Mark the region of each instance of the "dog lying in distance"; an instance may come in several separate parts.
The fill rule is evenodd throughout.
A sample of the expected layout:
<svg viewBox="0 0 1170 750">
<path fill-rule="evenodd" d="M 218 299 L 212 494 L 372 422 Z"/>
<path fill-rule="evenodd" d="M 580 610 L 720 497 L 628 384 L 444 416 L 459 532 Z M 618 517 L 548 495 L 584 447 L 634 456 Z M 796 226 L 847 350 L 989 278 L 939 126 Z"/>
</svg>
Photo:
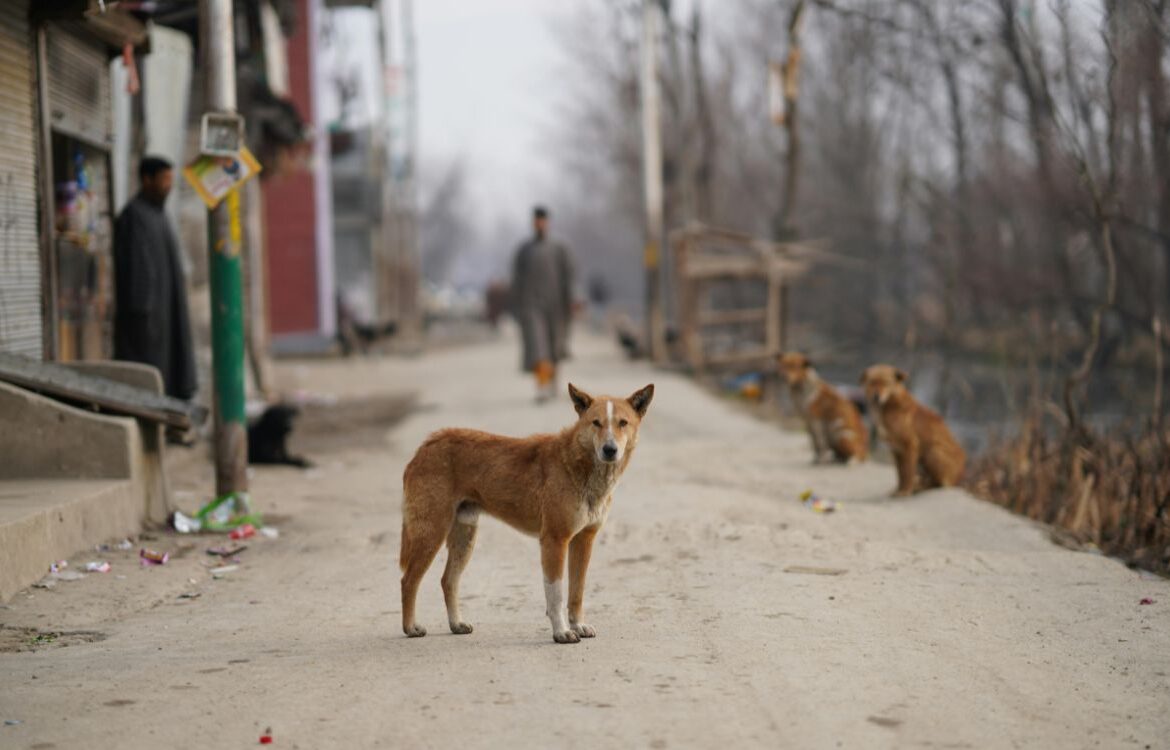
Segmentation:
<svg viewBox="0 0 1170 750">
<path fill-rule="evenodd" d="M 841 462 L 863 461 L 868 457 L 869 439 L 857 406 L 820 378 L 808 357 L 796 351 L 780 354 L 778 361 L 779 372 L 787 386 L 794 406 L 801 414 L 812 443 L 815 464 L 829 457 Z"/>
<path fill-rule="evenodd" d="M 289 453 L 287 445 L 288 437 L 293 429 L 295 420 L 300 414 L 299 409 L 291 404 L 275 404 L 267 408 L 247 429 L 248 443 L 248 463 L 253 464 L 274 464 L 295 466 L 301 468 L 309 468 L 313 465 L 309 460 Z"/>
<path fill-rule="evenodd" d="M 416 622 L 415 613 L 418 585 L 445 540 L 449 552 L 441 582 L 451 631 L 456 634 L 472 633 L 472 626 L 461 618 L 458 599 L 459 579 L 472 553 L 481 511 L 540 541 L 546 608 L 556 643 L 574 643 L 595 636 L 595 630 L 582 619 L 586 573 L 595 537 L 604 524 L 612 503 L 612 492 L 629 463 L 636 447 L 639 427 L 654 394 L 654 385 L 648 385 L 626 398 L 594 397 L 569 384 L 569 394 L 579 419 L 560 433 L 517 438 L 466 429 L 445 429 L 425 439 L 404 471 L 403 519 L 400 559 L 403 630 L 408 637 L 424 636 L 427 630 Z M 568 598 L 566 611 L 565 582 L 566 558 L 568 562 Z"/>
<path fill-rule="evenodd" d="M 938 414 L 914 399 L 905 386 L 908 377 L 906 373 L 890 365 L 880 364 L 865 369 L 861 378 L 879 434 L 890 446 L 896 461 L 898 484 L 891 496 L 906 496 L 918 490 L 957 485 L 962 475 L 965 463 L 965 453 Z"/>
<path fill-rule="evenodd" d="M 335 298 L 335 307 L 337 323 L 336 339 L 344 357 L 348 357 L 355 353 L 368 354 L 370 350 L 379 340 L 393 336 L 397 331 L 397 323 L 393 321 L 368 323 L 360 322 L 352 308 L 339 292 Z"/>
</svg>

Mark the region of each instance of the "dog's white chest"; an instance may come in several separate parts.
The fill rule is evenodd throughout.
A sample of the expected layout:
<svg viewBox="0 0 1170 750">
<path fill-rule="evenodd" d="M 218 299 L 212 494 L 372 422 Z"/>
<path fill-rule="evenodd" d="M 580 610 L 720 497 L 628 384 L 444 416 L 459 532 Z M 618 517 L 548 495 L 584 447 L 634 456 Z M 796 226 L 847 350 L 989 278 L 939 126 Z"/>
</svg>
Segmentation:
<svg viewBox="0 0 1170 750">
<path fill-rule="evenodd" d="M 619 482 L 618 472 L 599 472 L 591 476 L 583 491 L 580 501 L 578 512 L 579 524 L 581 528 L 602 524 L 606 519 L 612 500 L 612 494 Z"/>
</svg>

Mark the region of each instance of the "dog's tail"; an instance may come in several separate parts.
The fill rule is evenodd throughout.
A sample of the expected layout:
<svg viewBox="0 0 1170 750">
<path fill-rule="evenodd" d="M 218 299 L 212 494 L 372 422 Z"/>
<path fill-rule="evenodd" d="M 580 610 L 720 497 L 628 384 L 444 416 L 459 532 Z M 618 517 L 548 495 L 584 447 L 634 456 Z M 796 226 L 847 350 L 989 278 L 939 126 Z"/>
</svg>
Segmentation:
<svg viewBox="0 0 1170 750">
<path fill-rule="evenodd" d="M 399 563 L 401 572 L 405 572 L 408 560 L 411 559 L 410 548 L 410 537 L 407 523 L 404 517 L 402 526 Z"/>
<path fill-rule="evenodd" d="M 409 521 L 412 509 L 411 498 L 413 494 L 411 490 L 413 484 L 411 480 L 418 454 L 408 463 L 403 472 L 402 523 L 400 541 L 400 571 L 405 572 L 406 566 L 411 557 L 411 544 L 410 525 Z"/>
</svg>

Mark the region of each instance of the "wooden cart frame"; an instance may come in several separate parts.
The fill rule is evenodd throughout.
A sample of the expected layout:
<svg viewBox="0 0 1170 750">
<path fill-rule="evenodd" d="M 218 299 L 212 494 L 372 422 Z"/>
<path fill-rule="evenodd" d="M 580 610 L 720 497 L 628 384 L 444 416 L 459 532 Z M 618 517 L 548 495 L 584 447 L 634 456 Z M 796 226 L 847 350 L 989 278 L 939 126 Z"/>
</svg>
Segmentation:
<svg viewBox="0 0 1170 750">
<path fill-rule="evenodd" d="M 745 371 L 768 368 L 785 344 L 785 284 L 803 275 L 821 250 L 816 243 L 776 243 L 731 230 L 697 224 L 671 232 L 669 240 L 672 251 L 678 329 L 682 358 L 696 373 L 717 369 Z M 758 282 L 767 285 L 764 305 L 711 309 L 706 305 L 713 282 L 727 281 Z M 712 352 L 709 343 L 710 330 L 718 328 L 759 322 L 762 335 L 739 340 L 732 351 Z"/>
</svg>

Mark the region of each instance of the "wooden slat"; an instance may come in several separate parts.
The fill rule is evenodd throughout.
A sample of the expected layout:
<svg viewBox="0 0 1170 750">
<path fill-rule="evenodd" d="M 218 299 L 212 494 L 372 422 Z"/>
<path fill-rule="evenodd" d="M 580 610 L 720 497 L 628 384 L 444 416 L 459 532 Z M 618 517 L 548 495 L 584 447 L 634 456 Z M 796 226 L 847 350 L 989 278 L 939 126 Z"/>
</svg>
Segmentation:
<svg viewBox="0 0 1170 750">
<path fill-rule="evenodd" d="M 767 278 L 771 275 L 778 275 L 791 279 L 805 274 L 809 268 L 809 262 L 777 258 L 765 261 L 758 258 L 746 257 L 705 257 L 697 253 L 692 253 L 685 270 L 679 275 L 687 279 L 738 278 Z"/>
<path fill-rule="evenodd" d="M 781 286 L 777 278 L 773 277 L 769 282 L 766 310 L 766 337 L 765 346 L 772 351 L 780 351 L 780 337 L 781 317 L 783 313 L 781 302 Z"/>
<path fill-rule="evenodd" d="M 715 258 L 705 258 L 693 253 L 685 272 L 687 278 L 694 279 L 729 277 L 767 277 L 764 267 L 758 259 L 747 257 Z"/>
<path fill-rule="evenodd" d="M 764 347 L 755 348 L 704 356 L 704 365 L 712 367 L 748 363 L 767 363 L 779 354 Z"/>
<path fill-rule="evenodd" d="M 762 321 L 766 320 L 767 312 L 765 308 L 743 309 L 719 311 L 705 311 L 699 315 L 698 324 L 702 326 L 711 326 Z"/>
<path fill-rule="evenodd" d="M 176 399 L 100 377 L 81 373 L 68 367 L 53 363 L 43 363 L 18 355 L 0 353 L 0 380 L 61 400 L 94 407 L 109 413 L 137 417 L 185 429 L 203 422 L 207 416 L 207 409 Z"/>
</svg>

